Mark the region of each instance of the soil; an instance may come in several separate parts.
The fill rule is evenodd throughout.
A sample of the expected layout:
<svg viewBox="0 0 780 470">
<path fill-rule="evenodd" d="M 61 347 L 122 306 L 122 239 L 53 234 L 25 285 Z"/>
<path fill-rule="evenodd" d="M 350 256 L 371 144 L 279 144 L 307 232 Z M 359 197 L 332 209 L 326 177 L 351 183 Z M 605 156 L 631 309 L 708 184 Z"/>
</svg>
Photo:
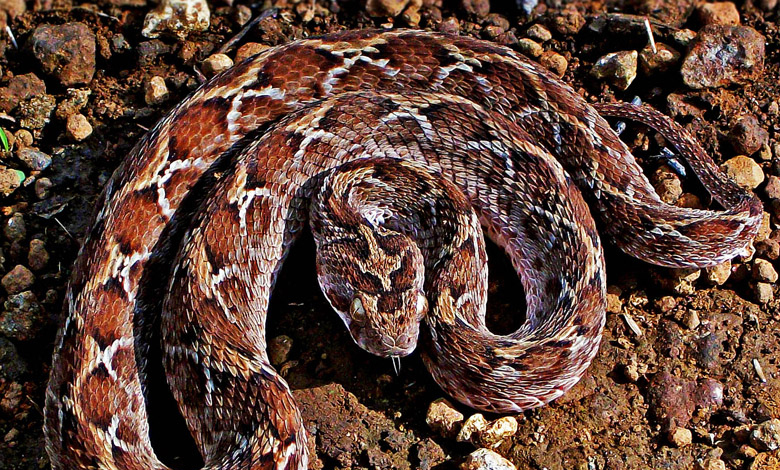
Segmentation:
<svg viewBox="0 0 780 470">
<path fill-rule="evenodd" d="M 777 269 L 780 204 L 776 178 L 780 175 L 780 63 L 777 1 L 767 0 L 737 4 L 739 21 L 764 36 L 763 67 L 735 68 L 724 86 L 697 88 L 681 75 L 681 62 L 672 63 L 667 71 L 642 72 L 624 89 L 618 77 L 596 78 L 589 72 L 599 58 L 611 52 L 642 50 L 648 42 L 641 21 L 629 14 L 650 15 L 657 41 L 673 46 L 686 58 L 685 30 L 700 31 L 707 16 L 691 3 L 659 0 L 549 2 L 526 13 L 512 2 L 423 0 L 421 8 L 404 9 L 397 17 L 371 17 L 372 8 L 361 2 L 335 0 L 213 4 L 210 28 L 181 38 L 148 39 L 141 35 L 145 14 L 154 6 L 143 0 L 104 0 L 76 5 L 67 0 L 36 0 L 21 8 L 13 2 L 0 3 L 19 48 L 5 34 L 0 41 L 0 124 L 13 142 L 0 164 L 26 173 L 27 180 L 0 200 L 4 231 L 0 261 L 5 304 L 0 321 L 0 469 L 49 469 L 41 431 L 44 391 L 69 271 L 88 226 L 94 202 L 112 172 L 146 131 L 198 85 L 203 61 L 239 32 L 247 19 L 273 4 L 280 11 L 249 31 L 242 41 L 271 45 L 343 29 L 388 26 L 453 31 L 522 48 L 517 39 L 532 37 L 546 52 L 538 58 L 590 101 L 630 100 L 635 96 L 678 119 L 720 163 L 746 152 L 762 171 L 755 191 L 764 201 L 768 217 L 754 256 L 733 261 L 727 281 L 713 282 L 709 271 L 684 272 L 652 267 L 607 247 L 610 306 L 601 349 L 583 381 L 557 402 L 516 416 L 519 430 L 493 448 L 520 469 L 673 469 L 706 468 L 753 469 L 780 468 L 778 441 L 749 437 L 763 423 L 780 417 L 780 316 L 776 278 L 758 268 L 761 258 Z M 294 391 L 310 433 L 314 468 L 457 468 L 476 445 L 438 434 L 425 423 L 429 404 L 443 396 L 416 354 L 404 360 L 397 376 L 388 360 L 372 357 L 356 346 L 321 294 L 316 282 L 311 238 L 303 238 L 286 263 L 271 303 L 269 338 L 288 337 L 291 348 L 280 369 Z M 38 27 L 78 22 L 96 37 L 94 75 L 79 83 L 79 70 L 45 69 L 32 45 Z M 522 287 L 501 251 L 491 246 L 490 325 L 497 331 L 510 331 L 523 321 Z M 169 431 L 153 427 L 153 436 L 162 456 L 175 468 L 197 468 L 199 460 L 186 436 L 172 442 Z M 630 126 L 624 140 L 646 159 L 648 174 L 657 174 L 655 135 Z M 156 76 L 166 79 L 168 99 L 145 100 L 146 85 Z M 11 93 L 13 79 L 27 75 L 26 86 L 46 88 L 26 96 Z M 92 128 L 82 140 L 69 116 L 81 113 Z M 697 193 L 695 178 L 683 178 L 683 189 Z M 33 162 L 20 151 L 25 147 L 42 151 Z M 754 123 L 736 125 L 745 114 L 756 118 Z M 73 90 L 89 91 L 81 104 Z M 545 27 L 551 37 L 539 36 L 537 24 Z M 475 412 L 463 406 L 455 406 L 467 417 Z M 15 106 L 2 104 L 7 95 Z"/>
</svg>

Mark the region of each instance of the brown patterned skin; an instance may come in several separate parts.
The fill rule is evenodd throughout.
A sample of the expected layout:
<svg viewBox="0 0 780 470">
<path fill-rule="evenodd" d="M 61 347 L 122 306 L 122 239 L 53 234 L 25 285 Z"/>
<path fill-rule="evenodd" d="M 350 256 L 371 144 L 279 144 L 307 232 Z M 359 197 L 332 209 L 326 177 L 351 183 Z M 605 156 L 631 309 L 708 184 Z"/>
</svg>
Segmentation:
<svg viewBox="0 0 780 470">
<path fill-rule="evenodd" d="M 599 238 L 580 191 L 591 204 L 608 237 L 635 257 L 666 266 L 705 266 L 736 256 L 755 236 L 762 212 L 758 200 L 720 177 L 711 161 L 691 139 L 658 113 L 625 105 L 599 108 L 608 115 L 627 113 L 664 133 L 684 154 L 724 211 L 694 211 L 663 205 L 629 152 L 599 113 L 564 84 L 516 52 L 487 42 L 412 31 L 357 31 L 298 41 L 268 50 L 214 78 L 178 106 L 139 143 L 108 184 L 69 285 L 67 313 L 57 341 L 44 412 L 47 447 L 54 469 L 164 469 L 150 445 L 144 389 L 157 347 L 147 336 L 159 324 L 164 343 L 160 348 L 170 387 L 209 468 L 306 468 L 305 431 L 287 386 L 268 363 L 265 348 L 265 318 L 270 290 L 290 244 L 306 223 L 309 196 L 326 171 L 356 158 L 372 156 L 412 159 L 451 180 L 469 199 L 487 232 L 510 256 L 527 292 L 528 321 L 508 339 L 487 333 L 464 295 L 467 279 L 446 278 L 426 292 L 431 311 L 441 312 L 424 338 L 423 356 L 438 383 L 456 398 L 477 408 L 498 411 L 527 409 L 554 399 L 577 382 L 597 350 L 604 313 L 604 271 Z M 520 379 L 521 396 L 506 387 Z M 167 277 L 172 254 L 176 257 L 172 276 Z"/>
</svg>

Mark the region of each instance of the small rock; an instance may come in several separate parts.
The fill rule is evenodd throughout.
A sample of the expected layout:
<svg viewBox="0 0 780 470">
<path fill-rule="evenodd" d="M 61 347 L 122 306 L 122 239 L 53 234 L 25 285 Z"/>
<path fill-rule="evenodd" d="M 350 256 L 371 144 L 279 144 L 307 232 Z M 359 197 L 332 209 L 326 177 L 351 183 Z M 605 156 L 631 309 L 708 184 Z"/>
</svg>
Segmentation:
<svg viewBox="0 0 780 470">
<path fill-rule="evenodd" d="M 701 270 L 694 268 L 679 268 L 660 271 L 654 271 L 654 278 L 662 289 L 670 291 L 682 295 L 689 295 L 695 292 L 695 282 L 701 275 Z"/>
<path fill-rule="evenodd" d="M 615 286 L 608 286 L 607 291 L 607 313 L 618 314 L 622 311 L 622 302 L 620 298 L 620 289 Z"/>
<path fill-rule="evenodd" d="M 780 466 L 780 451 L 776 451 L 772 452 L 768 452 L 758 453 L 750 465 L 749 470 L 777 470 Z"/>
<path fill-rule="evenodd" d="M 39 137 L 40 131 L 50 122 L 51 116 L 56 106 L 56 98 L 51 95 L 46 94 L 35 96 L 19 104 L 17 111 L 18 121 L 19 125 L 35 132 L 36 137 Z"/>
<path fill-rule="evenodd" d="M 13 19 L 20 15 L 26 11 L 26 5 L 24 0 L 4 0 L 0 5 L 0 9 L 6 13 L 10 19 Z"/>
<path fill-rule="evenodd" d="M 754 287 L 754 292 L 755 298 L 757 302 L 762 304 L 766 304 L 773 300 L 773 291 L 772 284 L 767 283 L 763 282 L 757 282 Z"/>
<path fill-rule="evenodd" d="M 591 70 L 591 75 L 598 79 L 605 79 L 614 86 L 621 90 L 625 90 L 632 83 L 636 76 L 638 53 L 635 51 L 621 51 L 608 54 L 598 59 Z"/>
<path fill-rule="evenodd" d="M 26 237 L 26 224 L 22 213 L 16 212 L 8 219 L 3 229 L 5 237 L 12 242 L 16 242 L 24 240 Z"/>
<path fill-rule="evenodd" d="M 44 72 L 60 81 L 64 86 L 68 87 L 80 84 L 88 84 L 94 76 L 96 64 L 96 37 L 85 24 L 77 22 L 58 25 L 45 25 L 37 27 L 33 32 L 28 42 L 29 46 Z"/>
<path fill-rule="evenodd" d="M 708 25 L 712 24 L 719 25 L 740 25 L 740 16 L 735 4 L 731 2 L 702 3 L 697 9 L 699 20 L 703 25 Z"/>
<path fill-rule="evenodd" d="M 83 114 L 77 113 L 69 116 L 66 123 L 66 132 L 70 138 L 76 141 L 82 141 L 89 137 L 92 133 L 93 129 L 86 117 Z"/>
<path fill-rule="evenodd" d="M 459 33 L 460 27 L 459 20 L 455 17 L 449 17 L 443 20 L 438 26 L 438 31 L 447 34 L 453 34 L 455 35 Z"/>
<path fill-rule="evenodd" d="M 780 177 L 770 175 L 765 186 L 764 191 L 769 199 L 780 199 Z"/>
<path fill-rule="evenodd" d="M 563 77 L 568 67 L 568 61 L 560 54 L 553 51 L 545 51 L 541 56 L 539 60 L 541 65 L 554 73 L 559 77 Z"/>
<path fill-rule="evenodd" d="M 701 323 L 697 310 L 692 309 L 685 312 L 683 319 L 683 321 L 686 327 L 691 330 L 695 330 Z"/>
<path fill-rule="evenodd" d="M 73 114 L 80 113 L 81 111 L 86 105 L 91 94 L 91 90 L 87 88 L 78 89 L 72 88 L 67 88 L 67 97 L 58 103 L 56 108 L 55 115 L 59 120 L 66 120 Z"/>
<path fill-rule="evenodd" d="M 153 105 L 160 104 L 169 98 L 169 92 L 165 80 L 159 76 L 154 76 L 146 83 L 145 90 L 145 102 L 149 105 Z"/>
<path fill-rule="evenodd" d="M 263 44 L 251 42 L 243 45 L 237 50 L 235 57 L 235 63 L 238 63 L 248 58 L 267 50 L 269 46 Z"/>
<path fill-rule="evenodd" d="M 441 398 L 432 402 L 427 410 L 426 421 L 427 425 L 441 436 L 451 438 L 457 434 L 465 416 L 460 412 L 446 399 Z"/>
<path fill-rule="evenodd" d="M 475 441 L 479 434 L 487 428 L 488 422 L 481 413 L 475 413 L 466 420 L 457 435 L 456 441 L 461 442 L 471 442 Z"/>
<path fill-rule="evenodd" d="M 757 154 L 757 157 L 762 161 L 768 162 L 772 160 L 772 151 L 767 142 L 766 144 L 765 142 L 759 150 Z"/>
<path fill-rule="evenodd" d="M 405 9 L 410 2 L 409 0 L 367 0 L 365 7 L 366 13 L 371 17 L 397 17 Z"/>
<path fill-rule="evenodd" d="M 203 61 L 202 65 L 204 74 L 208 77 L 212 77 L 217 74 L 232 67 L 233 66 L 233 62 L 231 58 L 224 54 L 213 54 Z"/>
<path fill-rule="evenodd" d="M 703 27 L 697 37 L 692 43 L 687 56 L 683 62 L 681 70 L 684 83 L 691 88 L 696 89 L 725 86 L 732 83 L 744 81 L 762 71 L 765 54 L 765 38 L 753 28 L 741 26 L 732 26 L 711 25 Z"/>
<path fill-rule="evenodd" d="M 33 271 L 39 271 L 46 267 L 49 260 L 49 255 L 45 247 L 45 243 L 39 239 L 33 239 L 30 243 L 28 254 L 28 264 Z"/>
<path fill-rule="evenodd" d="M 780 419 L 772 419 L 756 425 L 750 434 L 750 439 L 751 445 L 760 451 L 774 451 L 780 448 Z"/>
<path fill-rule="evenodd" d="M 50 155 L 33 148 L 24 148 L 18 152 L 18 157 L 25 165 L 29 170 L 38 171 L 43 171 L 51 165 L 52 159 Z"/>
<path fill-rule="evenodd" d="M 26 373 L 28 369 L 27 365 L 19 355 L 15 345 L 9 340 L 0 336 L 0 382 L 15 381 L 20 379 Z"/>
<path fill-rule="evenodd" d="M 8 86 L 0 88 L 0 110 L 4 111 L 7 113 L 12 111 L 23 101 L 37 95 L 41 95 L 46 93 L 46 87 L 44 82 L 33 73 L 27 73 L 29 74 L 17 75 L 8 80 Z"/>
<path fill-rule="evenodd" d="M 25 291 L 15 295 L 10 295 L 3 305 L 5 309 L 0 318 L 0 334 L 19 341 L 28 341 L 35 338 L 45 322 L 43 318 L 43 311 L 37 301 L 37 299 L 31 291 Z"/>
<path fill-rule="evenodd" d="M 688 445 L 692 443 L 692 433 L 689 429 L 678 427 L 674 427 L 669 431 L 668 435 L 668 439 L 671 444 L 676 447 L 680 448 Z"/>
<path fill-rule="evenodd" d="M 519 51 L 527 56 L 535 58 L 541 56 L 544 51 L 543 47 L 538 43 L 531 39 L 525 38 L 521 38 L 518 42 L 517 46 Z"/>
<path fill-rule="evenodd" d="M 277 367 L 284 363 L 288 360 L 290 351 L 291 351 L 293 343 L 293 339 L 286 335 L 281 335 L 271 339 L 268 343 L 267 350 L 271 364 Z"/>
<path fill-rule="evenodd" d="M 769 136 L 768 132 L 763 128 L 755 117 L 751 115 L 740 117 L 729 133 L 729 140 L 733 148 L 739 153 L 747 155 L 751 155 L 767 144 Z"/>
<path fill-rule="evenodd" d="M 198 32 L 205 31 L 210 25 L 210 11 L 206 0 L 162 0 L 158 6 L 146 15 L 142 32 L 143 37 L 156 38 L 162 34 L 171 35 L 183 40 L 192 32 Z"/>
<path fill-rule="evenodd" d="M 552 39 L 552 34 L 547 28 L 540 24 L 533 24 L 527 31 L 527 36 L 530 38 L 535 39 L 541 42 L 545 42 Z"/>
<path fill-rule="evenodd" d="M 653 52 L 652 48 L 648 45 L 641 50 L 639 54 L 639 64 L 642 70 L 645 75 L 650 75 L 654 73 L 662 73 L 668 71 L 680 61 L 681 54 L 671 47 L 662 43 L 656 43 L 656 52 Z"/>
<path fill-rule="evenodd" d="M 572 7 L 570 8 L 566 8 L 559 14 L 554 15 L 552 19 L 552 26 L 555 31 L 562 35 L 576 35 L 586 23 L 585 18 L 576 8 Z"/>
<path fill-rule="evenodd" d="M 490 11 L 490 0 L 461 0 L 461 5 L 464 10 L 468 13 L 474 15 L 479 18 L 482 18 L 488 15 Z"/>
<path fill-rule="evenodd" d="M 419 470 L 430 470 L 447 460 L 447 456 L 441 447 L 433 439 L 427 438 L 420 441 L 415 447 L 417 460 L 419 463 Z"/>
<path fill-rule="evenodd" d="M 716 285 L 723 285 L 727 281 L 731 274 L 732 263 L 731 260 L 727 260 L 727 261 L 711 267 L 705 268 L 705 272 L 706 278 L 711 284 Z"/>
<path fill-rule="evenodd" d="M 769 238 L 758 242 L 755 244 L 756 248 L 756 254 L 761 257 L 766 258 L 770 260 L 777 260 L 780 256 L 780 242 L 774 239 Z"/>
<path fill-rule="evenodd" d="M 468 455 L 465 461 L 460 467 L 461 470 L 516 470 L 516 467 L 509 461 L 500 455 L 493 451 L 488 449 L 477 449 L 477 450 Z"/>
<path fill-rule="evenodd" d="M 714 457 L 709 457 L 697 463 L 696 468 L 698 470 L 726 470 L 726 466 L 724 461 L 718 458 Z"/>
<path fill-rule="evenodd" d="M 639 380 L 640 376 L 639 366 L 636 360 L 632 358 L 628 363 L 622 364 L 622 368 L 621 366 L 623 376 L 629 381 L 633 383 L 637 382 Z"/>
<path fill-rule="evenodd" d="M 670 204 L 675 204 L 683 193 L 682 184 L 678 176 L 673 178 L 668 178 L 662 179 L 654 184 L 654 189 L 663 202 Z"/>
<path fill-rule="evenodd" d="M 504 416 L 490 423 L 479 435 L 478 439 L 479 445 L 489 448 L 495 448 L 501 444 L 504 440 L 513 436 L 517 433 L 518 425 L 516 418 L 512 416 Z"/>
<path fill-rule="evenodd" d="M 778 279 L 778 274 L 771 262 L 759 258 L 754 260 L 753 265 L 753 279 L 762 282 L 775 283 Z"/>
<path fill-rule="evenodd" d="M 24 174 L 20 171 L 6 168 L 0 168 L 0 192 L 3 196 L 7 196 L 13 193 L 16 189 L 20 187 L 25 178 Z"/>
<path fill-rule="evenodd" d="M 27 129 L 21 129 L 14 133 L 14 137 L 18 148 L 31 146 L 34 140 L 33 136 Z"/>
<path fill-rule="evenodd" d="M 49 178 L 44 177 L 36 180 L 34 185 L 34 189 L 37 199 L 46 199 L 49 194 L 49 189 L 54 185 Z"/>
<path fill-rule="evenodd" d="M 112 52 L 116 54 L 120 54 L 131 50 L 132 48 L 131 44 L 127 40 L 124 35 L 120 33 L 121 34 L 116 34 L 111 38 L 111 42 L 110 46 Z"/>
<path fill-rule="evenodd" d="M 723 164 L 721 169 L 739 185 L 743 188 L 751 190 L 759 186 L 764 180 L 764 173 L 760 166 L 753 160 L 749 157 L 743 155 L 739 155 L 730 159 Z"/>
<path fill-rule="evenodd" d="M 136 52 L 138 55 L 138 64 L 141 66 L 147 66 L 152 64 L 158 56 L 171 52 L 171 47 L 160 40 L 154 39 L 149 41 L 145 41 L 138 44 L 136 48 Z"/>
<path fill-rule="evenodd" d="M 17 265 L 3 277 L 0 281 L 8 294 L 11 295 L 17 294 L 28 289 L 33 285 L 35 278 L 32 272 L 26 267 L 22 265 Z"/>
</svg>

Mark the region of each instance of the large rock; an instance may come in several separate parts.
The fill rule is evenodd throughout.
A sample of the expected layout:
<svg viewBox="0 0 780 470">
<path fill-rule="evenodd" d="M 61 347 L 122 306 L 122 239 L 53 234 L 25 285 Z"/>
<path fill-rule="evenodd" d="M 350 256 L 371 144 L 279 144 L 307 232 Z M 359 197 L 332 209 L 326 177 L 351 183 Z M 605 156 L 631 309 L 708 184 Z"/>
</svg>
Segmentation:
<svg viewBox="0 0 780 470">
<path fill-rule="evenodd" d="M 702 29 L 691 45 L 689 52 L 683 63 L 681 71 L 683 80 L 687 86 L 696 89 L 725 86 L 734 83 L 744 82 L 762 71 L 765 54 L 765 37 L 751 27 L 741 26 L 708 25 Z"/>
<path fill-rule="evenodd" d="M 60 25 L 46 25 L 40 26 L 34 30 L 28 42 L 29 48 L 45 73 L 60 81 L 63 85 L 68 87 L 83 84 L 88 84 L 94 76 L 96 64 L 95 62 L 96 40 L 95 36 L 89 28 L 83 23 L 67 23 Z"/>
</svg>

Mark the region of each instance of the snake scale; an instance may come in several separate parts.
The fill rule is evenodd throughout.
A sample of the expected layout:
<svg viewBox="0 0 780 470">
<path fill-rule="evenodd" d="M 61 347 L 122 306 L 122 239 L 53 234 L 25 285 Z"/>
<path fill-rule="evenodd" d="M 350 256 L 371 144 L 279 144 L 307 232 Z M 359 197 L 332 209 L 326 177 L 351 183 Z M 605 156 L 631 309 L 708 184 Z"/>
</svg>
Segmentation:
<svg viewBox="0 0 780 470">
<path fill-rule="evenodd" d="M 175 108 L 138 143 L 107 184 L 76 263 L 67 294 L 67 311 L 57 339 L 45 407 L 45 438 L 54 469 L 165 469 L 150 445 L 145 374 L 160 353 L 169 384 L 208 469 L 307 468 L 306 429 L 288 387 L 267 361 L 265 330 L 269 293 L 290 245 L 307 224 L 311 197 L 327 212 L 336 210 L 340 190 L 349 187 L 332 172 L 361 159 L 381 165 L 350 168 L 367 178 L 364 186 L 384 185 L 406 170 L 381 170 L 392 158 L 422 178 L 441 178 L 454 195 L 455 207 L 466 201 L 474 208 L 461 214 L 467 228 L 439 229 L 424 217 L 450 211 L 435 203 L 403 204 L 409 216 L 388 216 L 386 206 L 361 195 L 368 208 L 357 209 L 369 231 L 342 218 L 353 230 L 349 236 L 313 219 L 318 247 L 318 274 L 326 297 L 343 318 L 355 340 L 368 350 L 394 356 L 409 353 L 419 334 L 424 362 L 443 389 L 461 402 L 489 412 L 517 412 L 555 400 L 578 381 L 598 349 L 605 312 L 605 279 L 602 249 L 591 209 L 603 234 L 629 254 L 662 266 L 707 266 L 732 258 L 748 245 L 756 232 L 763 212 L 759 200 L 721 176 L 715 164 L 680 127 L 653 109 L 622 104 L 590 105 L 558 79 L 518 53 L 488 42 L 424 31 L 351 31 L 296 41 L 267 50 L 213 78 Z M 602 116 L 633 118 L 656 129 L 679 150 L 722 211 L 684 209 L 662 203 L 631 154 Z M 526 291 L 527 319 L 517 332 L 505 336 L 490 334 L 484 323 L 484 251 L 477 221 L 510 258 Z M 333 256 L 349 260 L 352 271 L 345 274 L 325 266 Z M 364 247 L 344 255 L 332 237 L 350 239 Z M 396 240 L 414 233 L 424 242 L 417 252 Z M 379 299 L 401 285 L 411 289 L 412 298 Z M 418 280 L 420 259 L 437 273 L 435 280 Z M 149 328 L 160 327 L 162 346 L 143 340 Z M 398 220 L 406 217 L 423 223 L 420 229 L 404 229 Z M 393 321 L 365 319 L 375 311 L 389 311 Z M 372 323 L 395 339 L 387 342 L 365 325 Z M 395 310 L 410 310 L 413 320 L 393 317 Z M 173 271 L 160 286 L 159 271 Z"/>
</svg>

